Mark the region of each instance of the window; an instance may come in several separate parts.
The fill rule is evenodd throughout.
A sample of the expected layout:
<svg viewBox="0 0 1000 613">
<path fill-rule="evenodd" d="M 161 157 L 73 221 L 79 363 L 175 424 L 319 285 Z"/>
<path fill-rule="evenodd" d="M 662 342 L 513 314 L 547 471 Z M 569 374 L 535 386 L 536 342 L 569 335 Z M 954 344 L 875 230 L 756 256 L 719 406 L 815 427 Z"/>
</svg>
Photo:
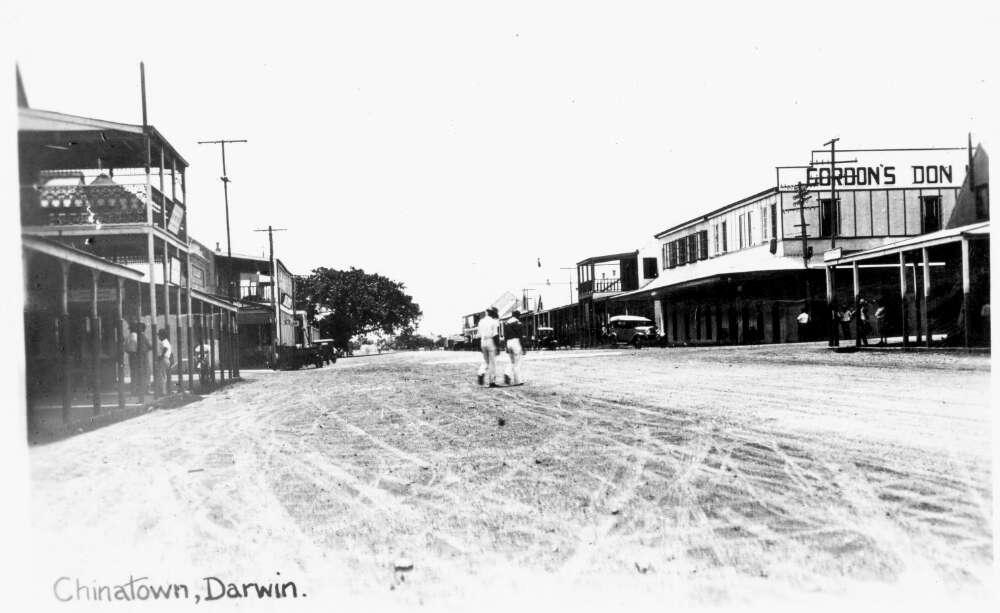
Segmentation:
<svg viewBox="0 0 1000 613">
<path fill-rule="evenodd" d="M 676 251 L 677 259 L 677 264 L 678 266 L 687 264 L 687 251 L 684 239 L 679 239 L 672 242 L 673 247 Z"/>
<path fill-rule="evenodd" d="M 657 264 L 656 257 L 643 257 L 643 277 L 647 279 L 658 277 Z"/>
<path fill-rule="evenodd" d="M 768 239 L 767 232 L 768 228 L 767 217 L 767 207 L 761 207 L 759 211 L 760 220 L 761 236 L 762 241 Z"/>
<path fill-rule="evenodd" d="M 200 288 L 204 288 L 205 284 L 205 272 L 203 268 L 197 265 L 193 264 L 191 266 L 191 278 L 192 284 Z"/>
<path fill-rule="evenodd" d="M 922 233 L 934 232 L 941 229 L 941 200 L 940 196 L 925 196 L 921 198 L 922 218 Z"/>
<path fill-rule="evenodd" d="M 777 226 L 777 210 L 776 212 L 777 205 L 773 203 L 770 206 L 770 238 L 774 239 L 778 237 Z"/>
<path fill-rule="evenodd" d="M 707 230 L 702 230 L 697 233 L 698 251 L 698 260 L 704 260 L 708 258 L 708 234 Z"/>
<path fill-rule="evenodd" d="M 721 252 L 725 253 L 728 251 L 727 240 L 727 222 L 723 221 L 721 224 L 721 229 L 722 245 Z"/>
<path fill-rule="evenodd" d="M 744 227 L 744 217 L 741 213 L 738 217 L 738 248 L 741 249 L 745 246 L 744 241 L 745 232 Z"/>
<path fill-rule="evenodd" d="M 698 250 L 697 237 L 694 233 L 686 237 L 688 256 L 688 261 L 694 263 L 698 258 Z"/>
<path fill-rule="evenodd" d="M 667 244 L 668 252 L 669 268 L 673 268 L 679 265 L 676 241 L 671 241 Z"/>
<path fill-rule="evenodd" d="M 977 220 L 989 220 L 989 199 L 988 184 L 984 184 L 982 185 L 977 185 L 974 191 L 975 209 Z"/>
<path fill-rule="evenodd" d="M 835 236 L 840 234 L 839 222 L 838 207 L 834 206 L 833 199 L 820 199 L 820 237 L 827 237 Z M 837 203 L 839 206 L 839 198 Z"/>
<path fill-rule="evenodd" d="M 713 250 L 716 254 L 720 252 L 719 233 L 719 224 L 715 224 L 713 227 Z"/>
<path fill-rule="evenodd" d="M 669 243 L 663 243 L 661 251 L 662 251 L 661 258 L 662 256 L 662 266 L 664 269 L 671 268 L 669 253 Z"/>
</svg>

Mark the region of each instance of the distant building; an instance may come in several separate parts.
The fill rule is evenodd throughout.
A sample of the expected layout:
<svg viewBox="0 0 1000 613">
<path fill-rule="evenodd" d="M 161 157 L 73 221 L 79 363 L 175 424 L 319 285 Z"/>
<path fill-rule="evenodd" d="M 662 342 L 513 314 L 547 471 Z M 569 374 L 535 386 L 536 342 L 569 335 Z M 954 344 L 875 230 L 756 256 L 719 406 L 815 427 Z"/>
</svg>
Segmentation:
<svg viewBox="0 0 1000 613">
<path fill-rule="evenodd" d="M 219 294 L 231 294 L 240 302 L 237 319 L 239 330 L 239 347 L 241 362 L 248 367 L 258 368 L 272 365 L 272 350 L 279 346 L 294 346 L 302 343 L 301 337 L 302 331 L 295 312 L 295 287 L 294 276 L 279 259 L 275 259 L 277 275 L 272 275 L 272 263 L 267 257 L 234 254 L 231 260 L 228 256 L 217 253 L 215 257 Z M 278 291 L 274 291 L 276 278 Z"/>
</svg>

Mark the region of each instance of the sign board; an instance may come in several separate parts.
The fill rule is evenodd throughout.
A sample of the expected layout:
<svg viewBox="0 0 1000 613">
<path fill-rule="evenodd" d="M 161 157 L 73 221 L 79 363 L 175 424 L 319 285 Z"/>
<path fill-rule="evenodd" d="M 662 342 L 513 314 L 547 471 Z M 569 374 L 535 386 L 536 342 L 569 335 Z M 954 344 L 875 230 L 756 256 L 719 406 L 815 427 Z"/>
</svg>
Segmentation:
<svg viewBox="0 0 1000 613">
<path fill-rule="evenodd" d="M 826 262 L 838 259 L 842 256 L 842 248 L 837 248 L 831 249 L 824 252 L 823 257 L 824 262 Z"/>
<path fill-rule="evenodd" d="M 280 303 L 282 307 L 287 309 L 291 309 L 293 305 L 292 297 L 286 293 L 281 293 L 281 298 Z"/>
<path fill-rule="evenodd" d="M 184 215 L 184 208 L 175 202 L 173 205 L 168 223 L 167 230 L 171 233 L 177 235 L 179 232 Z"/>
<path fill-rule="evenodd" d="M 778 188 L 783 191 L 793 190 L 798 182 L 802 182 L 811 190 L 828 191 L 832 182 L 839 189 L 914 189 L 946 187 L 960 187 L 965 177 L 968 153 L 965 148 L 949 149 L 852 150 L 837 151 L 835 160 L 856 160 L 848 163 L 837 162 L 831 169 L 829 150 L 816 150 L 811 153 L 811 164 L 806 168 L 778 168 Z"/>
<path fill-rule="evenodd" d="M 177 258 L 171 256 L 170 261 L 169 276 L 170 274 L 169 282 L 177 284 L 181 283 L 181 261 Z"/>
<path fill-rule="evenodd" d="M 81 289 L 70 289 L 68 293 L 68 302 L 80 302 L 87 303 L 91 302 L 91 289 L 87 288 Z M 117 300 L 117 288 L 98 288 L 97 297 L 99 302 L 112 302 Z"/>
</svg>

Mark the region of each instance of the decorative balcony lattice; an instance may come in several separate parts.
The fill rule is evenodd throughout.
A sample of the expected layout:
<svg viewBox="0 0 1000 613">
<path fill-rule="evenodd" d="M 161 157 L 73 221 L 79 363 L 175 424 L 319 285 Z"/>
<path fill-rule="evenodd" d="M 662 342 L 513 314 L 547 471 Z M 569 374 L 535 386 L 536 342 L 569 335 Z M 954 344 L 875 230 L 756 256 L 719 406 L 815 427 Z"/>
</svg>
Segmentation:
<svg viewBox="0 0 1000 613">
<path fill-rule="evenodd" d="M 146 219 L 146 187 L 142 185 L 86 185 L 72 186 L 59 185 L 41 187 L 35 190 L 37 206 L 32 206 L 29 200 L 25 211 L 26 223 L 33 225 L 68 225 L 81 224 L 144 223 Z"/>
</svg>

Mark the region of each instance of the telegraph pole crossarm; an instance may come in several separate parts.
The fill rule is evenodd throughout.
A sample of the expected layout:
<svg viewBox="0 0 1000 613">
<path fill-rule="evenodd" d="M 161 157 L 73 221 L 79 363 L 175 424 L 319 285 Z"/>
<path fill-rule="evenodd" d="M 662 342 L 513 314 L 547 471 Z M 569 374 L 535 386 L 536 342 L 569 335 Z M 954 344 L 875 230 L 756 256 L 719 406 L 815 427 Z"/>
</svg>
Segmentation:
<svg viewBox="0 0 1000 613">
<path fill-rule="evenodd" d="M 245 139 L 219 139 L 221 140 L 202 141 L 198 141 L 198 144 L 219 144 L 221 147 L 222 171 L 222 175 L 220 179 L 224 187 L 225 214 L 228 266 L 228 281 L 227 294 L 229 298 L 235 298 L 234 293 L 234 286 L 232 262 L 231 237 L 229 213 L 228 192 L 228 184 L 230 181 L 227 174 L 225 147 L 227 143 L 244 143 L 249 142 Z"/>
</svg>

